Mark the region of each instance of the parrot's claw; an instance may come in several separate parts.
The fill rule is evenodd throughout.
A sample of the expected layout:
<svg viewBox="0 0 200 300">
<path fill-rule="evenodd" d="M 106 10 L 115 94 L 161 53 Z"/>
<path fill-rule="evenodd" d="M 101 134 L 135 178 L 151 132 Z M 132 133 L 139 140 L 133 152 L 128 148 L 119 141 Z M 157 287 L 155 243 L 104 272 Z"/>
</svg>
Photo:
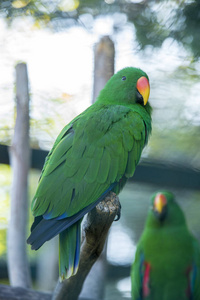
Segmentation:
<svg viewBox="0 0 200 300">
<path fill-rule="evenodd" d="M 121 215 L 121 205 L 119 202 L 119 208 L 115 218 L 114 221 L 118 221 L 120 219 Z"/>
</svg>

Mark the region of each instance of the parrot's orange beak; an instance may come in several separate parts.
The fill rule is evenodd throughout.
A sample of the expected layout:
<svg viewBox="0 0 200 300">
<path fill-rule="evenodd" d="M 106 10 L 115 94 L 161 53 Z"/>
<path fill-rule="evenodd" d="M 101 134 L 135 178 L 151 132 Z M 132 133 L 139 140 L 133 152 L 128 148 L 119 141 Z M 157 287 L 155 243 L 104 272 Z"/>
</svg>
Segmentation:
<svg viewBox="0 0 200 300">
<path fill-rule="evenodd" d="M 143 99 L 144 105 L 146 105 L 148 101 L 150 92 L 150 87 L 148 79 L 145 77 L 143 76 L 138 79 L 136 87 L 137 87 L 138 92 L 142 95 Z"/>
<path fill-rule="evenodd" d="M 166 198 L 163 194 L 159 193 L 160 194 L 157 194 L 154 200 L 154 210 L 160 214 L 164 211 L 163 210 L 167 203 L 167 199 Z"/>
</svg>

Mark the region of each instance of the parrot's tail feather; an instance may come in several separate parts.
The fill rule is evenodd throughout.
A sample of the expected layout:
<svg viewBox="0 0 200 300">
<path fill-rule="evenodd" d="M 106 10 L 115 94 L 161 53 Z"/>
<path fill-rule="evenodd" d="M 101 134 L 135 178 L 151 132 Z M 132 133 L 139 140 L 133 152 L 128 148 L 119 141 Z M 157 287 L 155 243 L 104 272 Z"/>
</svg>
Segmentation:
<svg viewBox="0 0 200 300">
<path fill-rule="evenodd" d="M 34 221 L 31 227 L 31 233 L 33 231 L 36 226 L 40 223 L 43 218 L 43 216 L 39 216 L 35 217 Z"/>
<path fill-rule="evenodd" d="M 49 240 L 55 236 L 60 232 L 61 232 L 64 225 L 64 220 L 58 221 L 54 219 L 52 220 L 46 220 L 42 219 L 33 229 L 31 233 L 31 234 L 27 240 L 27 244 L 31 244 L 33 250 L 36 250 L 40 248 L 44 243 L 44 242 Z"/>
<path fill-rule="evenodd" d="M 97 201 L 89 205 L 83 209 L 73 216 L 61 219 L 57 219 L 57 218 L 46 220 L 41 217 L 43 216 L 40 216 L 36 217 L 32 227 L 32 231 L 27 241 L 28 244 L 31 244 L 33 250 L 36 250 L 40 248 L 44 243 L 71 226 L 82 218 L 85 214 L 91 210 L 115 187 L 117 183 L 113 183 L 98 199 Z"/>
<path fill-rule="evenodd" d="M 80 231 L 80 227 L 81 221 L 76 222 L 78 223 L 73 224 L 70 228 L 71 229 L 66 229 L 60 233 L 59 238 L 59 273 L 60 281 L 61 281 L 70 277 L 73 275 L 75 275 L 78 269 L 80 253 L 80 240 L 81 236 Z"/>
</svg>

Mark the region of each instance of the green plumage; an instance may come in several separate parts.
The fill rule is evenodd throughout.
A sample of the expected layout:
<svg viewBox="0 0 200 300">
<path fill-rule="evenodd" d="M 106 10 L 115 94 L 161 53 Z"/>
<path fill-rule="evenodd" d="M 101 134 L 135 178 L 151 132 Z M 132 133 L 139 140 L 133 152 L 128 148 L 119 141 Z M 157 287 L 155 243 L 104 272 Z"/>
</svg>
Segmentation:
<svg viewBox="0 0 200 300">
<path fill-rule="evenodd" d="M 185 219 L 183 212 L 175 201 L 173 195 L 168 192 L 162 192 L 154 195 L 151 200 L 151 206 L 147 218 L 144 230 L 138 244 L 135 259 L 131 271 L 132 293 L 132 299 L 137 300 L 184 300 L 188 299 L 193 300 L 200 300 L 200 247 L 198 242 L 189 231 Z M 161 213 L 156 212 L 155 205 L 155 198 L 158 194 L 162 195 L 166 198 L 167 202 Z"/>
<path fill-rule="evenodd" d="M 144 105 L 141 101 L 141 94 L 138 101 L 137 82 L 139 78 L 144 77 L 148 79 L 147 75 L 143 71 L 133 68 L 125 68 L 114 75 L 107 83 L 105 87 L 101 92 L 96 102 L 73 120 L 63 129 L 56 140 L 54 145 L 46 159 L 35 196 L 32 203 L 32 211 L 37 220 L 33 223 L 31 235 L 28 240 L 33 249 L 38 249 L 43 243 L 64 230 L 67 230 L 68 234 L 62 233 L 60 240 L 61 246 L 60 257 L 60 275 L 62 278 L 69 277 L 76 272 L 77 267 L 70 268 L 75 265 L 71 260 L 70 249 L 76 249 L 75 229 L 73 234 L 70 226 L 79 220 L 104 197 L 111 190 L 117 193 L 121 190 L 129 177 L 133 175 L 135 168 L 139 161 L 142 150 L 148 141 L 148 137 L 151 131 L 151 108 L 149 104 Z M 68 246 L 63 248 L 64 243 Z M 122 79 L 126 75 L 126 80 Z M 64 248 L 66 248 L 66 253 L 64 253 Z"/>
</svg>

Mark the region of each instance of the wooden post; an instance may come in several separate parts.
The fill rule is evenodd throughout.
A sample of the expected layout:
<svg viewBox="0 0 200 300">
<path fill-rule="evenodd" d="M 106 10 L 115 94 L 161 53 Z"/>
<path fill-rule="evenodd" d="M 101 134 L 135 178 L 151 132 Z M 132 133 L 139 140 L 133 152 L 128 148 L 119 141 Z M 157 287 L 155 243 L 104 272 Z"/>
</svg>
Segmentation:
<svg viewBox="0 0 200 300">
<path fill-rule="evenodd" d="M 25 288 L 30 287 L 30 276 L 29 272 L 26 248 L 27 218 L 28 204 L 27 197 L 27 182 L 30 160 L 29 135 L 29 99 L 28 82 L 27 67 L 25 63 L 21 63 L 16 65 L 16 99 L 17 113 L 13 141 L 10 150 L 10 155 L 12 170 L 11 204 L 10 218 L 7 243 L 8 253 L 8 268 L 10 284 L 16 286 Z"/>
<path fill-rule="evenodd" d="M 114 66 L 115 50 L 113 41 L 107 36 L 106 36 L 101 39 L 99 43 L 96 44 L 94 51 L 94 73 L 93 94 L 93 98 L 92 102 L 94 103 L 100 91 L 104 87 L 106 83 L 109 79 L 114 73 Z"/>
</svg>

